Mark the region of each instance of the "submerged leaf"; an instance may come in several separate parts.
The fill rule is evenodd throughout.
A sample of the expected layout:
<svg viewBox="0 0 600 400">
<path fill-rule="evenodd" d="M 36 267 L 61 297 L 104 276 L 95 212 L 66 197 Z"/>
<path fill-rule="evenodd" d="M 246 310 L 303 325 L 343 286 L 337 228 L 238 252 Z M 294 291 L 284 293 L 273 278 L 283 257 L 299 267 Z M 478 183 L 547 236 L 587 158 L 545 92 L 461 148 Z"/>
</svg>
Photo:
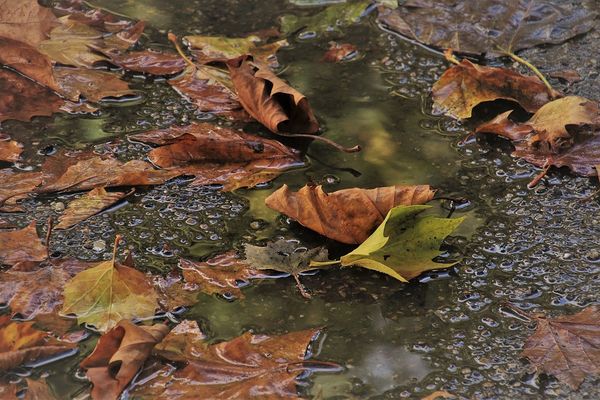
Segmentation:
<svg viewBox="0 0 600 400">
<path fill-rule="evenodd" d="M 301 224 L 327 237 L 343 243 L 358 244 L 364 241 L 371 233 L 374 228 L 382 222 L 389 210 L 398 205 L 410 205 L 426 203 L 433 198 L 435 192 L 429 185 L 405 186 L 398 185 L 373 189 L 346 189 L 326 194 L 320 186 L 305 186 L 297 192 L 291 192 L 285 184 L 264 201 L 268 207 L 283 213 L 296 220 Z"/>
<path fill-rule="evenodd" d="M 0 265 L 14 265 L 23 262 L 39 262 L 47 259 L 47 248 L 41 241 L 38 236 L 36 226 L 36 221 L 32 221 L 28 226 L 20 230 L 8 231 L 0 231 Z"/>
<path fill-rule="evenodd" d="M 294 15 L 284 15 L 281 19 L 281 28 L 282 32 L 288 34 L 300 30 L 318 33 L 329 32 L 340 32 L 342 28 L 353 24 L 362 16 L 371 2 L 366 0 L 333 5 L 329 6 L 324 10 L 312 16 L 302 17 L 298 17 Z"/>
<path fill-rule="evenodd" d="M 56 227 L 56 229 L 67 229 L 79 223 L 109 207 L 131 193 L 119 192 L 107 192 L 104 188 L 100 187 L 92 190 L 85 195 L 71 202 L 68 206 L 64 214 L 59 217 L 59 223 Z"/>
</svg>

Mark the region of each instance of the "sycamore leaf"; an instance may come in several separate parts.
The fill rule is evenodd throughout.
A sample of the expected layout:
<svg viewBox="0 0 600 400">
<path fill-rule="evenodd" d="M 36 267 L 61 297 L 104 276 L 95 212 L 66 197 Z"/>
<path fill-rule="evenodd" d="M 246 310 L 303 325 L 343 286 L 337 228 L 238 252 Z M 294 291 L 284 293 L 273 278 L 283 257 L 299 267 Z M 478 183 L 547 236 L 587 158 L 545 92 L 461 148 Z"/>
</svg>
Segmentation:
<svg viewBox="0 0 600 400">
<path fill-rule="evenodd" d="M 14 265 L 23 262 L 39 262 L 47 259 L 47 248 L 41 241 L 38 236 L 36 226 L 36 221 L 32 221 L 28 226 L 20 230 L 8 231 L 0 231 L 0 265 Z"/>
<path fill-rule="evenodd" d="M 329 32 L 335 31 L 340 32 L 342 27 L 348 26 L 356 22 L 363 14 L 372 1 L 361 0 L 363 1 L 343 3 L 345 4 L 337 4 L 329 6 L 324 10 L 312 16 L 300 17 L 293 15 L 284 15 L 281 19 L 281 28 L 282 32 L 287 34 L 292 33 L 300 29 L 307 31 L 318 33 Z"/>
<path fill-rule="evenodd" d="M 405 186 L 400 185 L 370 189 L 351 188 L 325 194 L 321 186 L 305 186 L 297 192 L 291 192 L 285 184 L 266 199 L 265 203 L 268 207 L 278 211 L 296 220 L 301 224 L 329 238 L 348 244 L 360 244 L 371 234 L 372 230 L 382 222 L 390 209 L 398 205 L 407 205 L 422 204 L 431 200 L 436 192 L 427 185 Z"/>
<path fill-rule="evenodd" d="M 528 338 L 521 356 L 528 358 L 536 370 L 556 376 L 562 382 L 568 384 L 572 389 L 576 390 L 587 376 L 596 376 L 600 374 L 600 309 L 596 306 L 591 306 L 576 314 L 551 318 L 540 316 L 533 316 L 537 321 L 537 328 L 534 334 Z"/>
<path fill-rule="evenodd" d="M 120 395 L 137 373 L 151 353 L 154 346 L 164 338 L 169 331 L 169 326 L 162 324 L 158 324 L 151 326 L 138 326 L 127 320 L 122 320 L 112 329 L 100 337 L 93 352 L 81 362 L 80 366 L 86 370 L 86 375 L 93 385 L 92 394 L 92 399 L 118 399 Z"/>
<path fill-rule="evenodd" d="M 439 248 L 445 238 L 454 231 L 463 220 L 463 218 L 450 219 L 419 215 L 424 211 L 430 208 L 430 206 L 417 205 L 415 206 L 398 206 L 391 209 L 382 223 L 370 237 L 354 250 L 341 258 L 339 263 L 343 266 L 357 266 L 377 271 L 391 276 L 400 281 L 405 282 L 429 270 L 447 268 L 457 263 L 439 263 L 432 260 L 442 254 Z M 316 267 L 332 264 L 336 262 L 314 262 L 310 264 Z"/>
<path fill-rule="evenodd" d="M 311 261 L 326 261 L 328 257 L 328 251 L 323 247 L 308 249 L 299 245 L 296 241 L 292 241 L 281 239 L 275 242 L 270 242 L 264 247 L 245 244 L 245 262 L 254 268 L 260 270 L 274 270 L 290 274 L 296 281 L 299 290 L 304 297 L 310 298 L 310 296 L 306 291 L 299 279 L 299 275 L 304 272 L 315 268 L 309 265 Z"/>
<path fill-rule="evenodd" d="M 112 260 L 108 260 L 97 264 L 93 267 L 80 272 L 67 282 L 64 288 L 64 302 L 61 312 L 64 316 L 72 314 L 76 316 L 79 324 L 86 323 L 93 325 L 101 332 L 107 331 L 123 319 L 143 318 L 153 316 L 158 306 L 157 300 L 158 296 L 147 275 L 133 268 L 118 264 L 115 260 L 115 253 L 120 237 L 117 236 Z"/>
<path fill-rule="evenodd" d="M 54 228 L 59 229 L 67 229 L 79 223 L 109 207 L 122 199 L 132 193 L 132 191 L 127 193 L 123 192 L 107 192 L 104 188 L 100 187 L 92 190 L 83 196 L 71 202 L 68 206 L 63 215 L 59 216 L 59 224 Z"/>
</svg>

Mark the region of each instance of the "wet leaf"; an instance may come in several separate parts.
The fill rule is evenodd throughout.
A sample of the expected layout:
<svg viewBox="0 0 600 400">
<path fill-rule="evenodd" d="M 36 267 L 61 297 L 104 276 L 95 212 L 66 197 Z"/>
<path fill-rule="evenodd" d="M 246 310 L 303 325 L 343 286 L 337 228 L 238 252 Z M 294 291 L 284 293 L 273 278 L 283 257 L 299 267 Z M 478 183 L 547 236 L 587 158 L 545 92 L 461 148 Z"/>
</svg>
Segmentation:
<svg viewBox="0 0 600 400">
<path fill-rule="evenodd" d="M 566 4 L 557 5 L 546 0 L 482 0 L 475 2 L 452 0 L 408 0 L 395 10 L 379 7 L 378 21 L 387 28 L 408 38 L 439 49 L 452 49 L 458 52 L 474 54 L 502 55 L 501 49 L 514 52 L 539 45 L 560 43 L 590 30 L 594 24 L 595 13 L 583 7 Z"/>
<path fill-rule="evenodd" d="M 64 288 L 64 303 L 61 311 L 62 315 L 77 315 L 78 324 L 87 323 L 95 326 L 99 331 L 104 332 L 110 329 L 123 319 L 143 318 L 153 316 L 158 307 L 157 300 L 157 294 L 147 275 L 133 268 L 117 263 L 114 259 L 96 263 L 95 266 L 80 272 L 67 282 Z"/>
<path fill-rule="evenodd" d="M 0 37 L 7 38 L 20 41 L 34 47 L 38 46 L 40 42 L 46 39 L 48 33 L 52 28 L 58 24 L 57 19 L 49 8 L 43 7 L 39 4 L 38 0 L 0 0 Z"/>
<path fill-rule="evenodd" d="M 559 70 L 548 73 L 548 76 L 562 80 L 566 82 L 570 85 L 582 81 L 583 79 L 579 73 L 575 70 L 569 69 L 567 70 Z"/>
<path fill-rule="evenodd" d="M 305 360 L 306 348 L 319 331 L 313 329 L 289 333 L 281 336 L 256 335 L 248 333 L 226 342 L 210 345 L 205 342 L 195 322 L 189 322 L 175 327 L 171 332 L 154 350 L 159 355 L 172 361 L 187 361 L 186 366 L 173 372 L 171 376 L 167 374 L 160 374 L 154 379 L 135 389 L 132 395 L 146 398 L 169 399 L 194 398 L 226 399 L 259 397 L 263 399 L 299 399 L 296 388 L 296 378 L 302 371 L 301 363 Z"/>
<path fill-rule="evenodd" d="M 5 212 L 15 212 L 22 211 L 22 209 L 17 203 L 18 200 L 26 198 L 42 181 L 42 172 L 15 172 L 9 169 L 0 169 L 0 211 Z"/>
<path fill-rule="evenodd" d="M 110 59 L 111 63 L 126 70 L 148 74 L 157 75 L 169 75 L 176 74 L 184 70 L 186 66 L 185 61 L 178 55 L 174 53 L 168 53 L 160 52 L 149 49 L 138 51 L 132 51 L 124 53 L 118 52 L 111 52 L 105 53 Z"/>
<path fill-rule="evenodd" d="M 100 187 L 92 190 L 83 196 L 71 202 L 68 206 L 64 214 L 59 217 L 59 223 L 56 227 L 56 229 L 67 229 L 106 209 L 131 193 L 119 192 L 107 192 L 104 188 Z"/>
<path fill-rule="evenodd" d="M 247 285 L 251 279 L 260 278 L 261 274 L 240 259 L 235 252 L 229 252 L 217 256 L 205 262 L 198 262 L 180 258 L 179 265 L 185 281 L 196 285 L 203 292 L 209 294 L 219 294 L 228 297 L 244 298 L 240 288 Z"/>
<path fill-rule="evenodd" d="M 81 362 L 80 366 L 87 370 L 86 375 L 94 385 L 91 394 L 93 399 L 118 399 L 123 391 L 129 384 L 151 353 L 154 346 L 164 338 L 169 331 L 168 325 L 158 324 L 151 326 L 138 326 L 127 320 L 122 320 L 112 329 L 100 337 L 93 352 Z"/>
<path fill-rule="evenodd" d="M 251 187 L 270 181 L 286 170 L 304 165 L 298 152 L 276 141 L 207 123 L 197 123 L 184 127 L 173 127 L 165 130 L 153 131 L 131 136 L 132 139 L 165 145 L 152 150 L 149 154 L 149 159 L 157 166 L 178 171 L 181 174 L 196 176 L 194 185 L 223 184 L 223 190 L 229 191 L 242 187 Z"/>
<path fill-rule="evenodd" d="M 454 399 L 457 397 L 456 396 L 446 391 L 435 391 L 429 395 L 422 398 L 421 400 L 429 400 L 448 399 Z"/>
<path fill-rule="evenodd" d="M 129 85 L 118 76 L 110 72 L 75 68 L 54 68 L 54 74 L 61 88 L 61 93 L 68 97 L 69 99 L 77 101 L 81 95 L 87 100 L 93 102 L 98 102 L 106 97 L 119 98 L 127 96 L 134 96 L 135 92 L 129 88 Z"/>
<path fill-rule="evenodd" d="M 537 328 L 534 334 L 528 338 L 524 345 L 524 349 L 521 355 L 529 359 L 535 369 L 553 375 L 560 381 L 567 384 L 575 390 L 579 387 L 586 377 L 600 375 L 600 330 L 599 326 L 600 312 L 598 306 L 590 306 L 576 314 L 556 318 L 536 317 L 537 323 Z"/>
<path fill-rule="evenodd" d="M 289 133 L 305 133 L 312 134 L 318 131 L 319 125 L 305 96 L 291 87 L 285 82 L 276 76 L 265 66 L 255 62 L 251 56 L 244 56 L 237 59 L 230 60 L 227 64 L 231 75 L 231 79 L 234 85 L 240 101 L 245 110 L 254 118 L 274 133 L 284 132 Z"/>
<path fill-rule="evenodd" d="M 18 161 L 23 150 L 23 145 L 17 141 L 11 140 L 9 136 L 2 133 L 0 133 L 0 162 L 14 162 Z M 0 202 L 3 196 L 0 194 Z M 0 187 L 0 192 L 2 194 L 2 190 Z M 0 176 L 3 175 L 0 171 Z"/>
<path fill-rule="evenodd" d="M 293 276 L 301 293 L 304 297 L 311 298 L 299 280 L 299 275 L 303 272 L 313 269 L 310 265 L 310 261 L 326 261 L 328 258 L 328 251 L 323 247 L 318 247 L 311 249 L 299 246 L 297 242 L 281 239 L 274 242 L 270 242 L 264 247 L 245 244 L 245 262 L 253 268 L 260 270 L 273 270 L 287 273 Z"/>
<path fill-rule="evenodd" d="M 312 16 L 300 17 L 293 15 L 284 15 L 281 19 L 281 29 L 283 33 L 287 34 L 295 32 L 300 30 L 318 33 L 331 32 L 341 32 L 341 28 L 349 26 L 356 22 L 363 14 L 371 2 L 363 0 L 364 1 L 351 2 L 340 4 L 331 5 L 322 11 Z"/>
<path fill-rule="evenodd" d="M 510 69 L 495 67 L 487 67 L 474 64 L 467 60 L 463 60 L 460 64 L 453 66 L 444 73 L 431 89 L 435 107 L 439 110 L 455 118 L 462 119 L 471 117 L 473 108 L 482 103 L 502 99 L 516 102 L 528 112 L 535 112 L 559 94 L 554 92 L 550 93 L 542 81 L 534 76 L 526 76 Z"/>
<path fill-rule="evenodd" d="M 162 311 L 172 311 L 183 306 L 189 306 L 197 303 L 198 289 L 197 285 L 185 282 L 178 269 L 174 269 L 165 276 L 159 275 L 155 275 L 153 278 L 153 284 L 159 294 L 159 303 Z"/>
<path fill-rule="evenodd" d="M 303 225 L 327 237 L 343 243 L 358 244 L 367 239 L 375 227 L 381 224 L 389 210 L 398 205 L 405 205 L 424 204 L 432 199 L 435 193 L 429 185 L 407 186 L 398 185 L 373 189 L 346 189 L 326 194 L 320 186 L 305 186 L 297 192 L 291 192 L 285 184 L 264 201 L 268 207 L 278 211 L 294 219 Z"/>
<path fill-rule="evenodd" d="M 44 378 L 37 380 L 26 378 L 27 386 L 27 390 L 24 395 L 23 400 L 54 400 L 58 398 L 49 386 Z"/>
<path fill-rule="evenodd" d="M 53 75 L 52 66 L 51 62 L 46 56 L 42 54 L 36 49 L 25 43 L 16 40 L 0 37 L 0 63 L 10 67 L 16 70 L 42 85 L 47 87 L 55 91 L 60 91 L 59 85 Z"/>
<path fill-rule="evenodd" d="M 28 362 L 31 362 L 70 351 L 76 346 L 72 344 L 58 341 L 50 337 L 47 333 L 33 328 L 33 322 L 21 322 L 11 321 L 8 315 L 0 316 L 0 371 L 6 371 Z"/>
<path fill-rule="evenodd" d="M 348 43 L 344 43 L 340 44 L 334 41 L 330 42 L 330 47 L 323 57 L 323 61 L 330 62 L 338 62 L 349 61 L 355 58 L 357 54 L 357 50 L 356 46 Z"/>
<path fill-rule="evenodd" d="M 464 219 L 462 218 L 450 219 L 419 215 L 424 211 L 430 208 L 430 206 L 415 205 L 416 206 L 397 206 L 390 210 L 385 219 L 372 235 L 368 238 L 357 248 L 340 259 L 340 264 L 345 267 L 352 266 L 362 267 L 384 273 L 404 283 L 428 270 L 447 268 L 457 263 L 439 263 L 432 260 L 442 254 L 439 249 L 444 239 L 456 229 Z M 327 265 L 332 262 L 326 263 L 312 262 L 312 266 Z"/>
<path fill-rule="evenodd" d="M 38 236 L 36 228 L 36 222 L 32 221 L 28 226 L 20 230 L 6 231 L 0 231 L 0 264 L 9 265 L 14 265 L 19 263 L 28 261 L 37 262 L 44 261 L 47 257 L 47 249 Z"/>
</svg>

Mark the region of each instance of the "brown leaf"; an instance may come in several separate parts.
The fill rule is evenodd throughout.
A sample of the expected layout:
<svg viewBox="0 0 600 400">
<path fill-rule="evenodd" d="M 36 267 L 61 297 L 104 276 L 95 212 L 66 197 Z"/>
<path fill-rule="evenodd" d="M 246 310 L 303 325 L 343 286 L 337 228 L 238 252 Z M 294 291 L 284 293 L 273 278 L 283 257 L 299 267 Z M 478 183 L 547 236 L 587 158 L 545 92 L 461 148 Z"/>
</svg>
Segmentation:
<svg viewBox="0 0 600 400">
<path fill-rule="evenodd" d="M 17 141 L 11 140 L 9 136 L 0 132 L 0 161 L 9 162 L 14 162 L 18 161 L 23 150 L 23 145 Z M 0 202 L 2 199 L 2 195 L 0 195 Z M 0 187 L 0 194 L 2 190 Z M 0 177 L 2 174 L 0 171 Z"/>
<path fill-rule="evenodd" d="M 205 262 L 198 262 L 180 258 L 179 265 L 185 281 L 196 285 L 203 292 L 209 294 L 219 294 L 229 297 L 244 298 L 240 288 L 247 285 L 250 280 L 262 277 L 261 273 L 252 268 L 241 260 L 236 253 L 232 251 L 217 256 Z"/>
<path fill-rule="evenodd" d="M 135 92 L 129 88 L 128 83 L 120 79 L 118 75 L 104 71 L 74 68 L 54 68 L 54 75 L 59 83 L 62 94 L 75 101 L 79 100 L 80 95 L 84 96 L 86 100 L 93 102 L 97 102 L 107 97 L 118 98 L 126 96 L 134 96 Z"/>
<path fill-rule="evenodd" d="M 18 400 L 19 398 L 17 397 L 18 387 L 15 383 L 6 383 L 2 381 L 0 381 L 0 398 L 4 400 Z"/>
<path fill-rule="evenodd" d="M 257 335 L 246 333 L 232 340 L 211 345 L 205 342 L 195 322 L 178 325 L 155 349 L 156 353 L 168 359 L 179 361 L 187 360 L 187 366 L 174 372 L 171 376 L 160 374 L 156 378 L 135 389 L 132 395 L 149 398 L 172 399 L 190 398 L 225 399 L 243 399 L 259 397 L 266 400 L 288 398 L 297 399 L 296 378 L 303 369 L 297 366 L 304 361 L 307 347 L 319 331 L 311 329 L 278 336 Z"/>
<path fill-rule="evenodd" d="M 50 9 L 40 6 L 38 0 L 21 0 L 17 1 L 11 0 L 0 0 L 0 37 L 12 39 L 20 41 L 34 47 L 38 46 L 40 42 L 46 39 L 48 33 L 53 27 L 57 25 L 57 20 Z"/>
<path fill-rule="evenodd" d="M 17 201 L 27 197 L 42 181 L 42 172 L 14 172 L 9 169 L 0 169 L 0 211 L 7 212 L 15 212 L 22 211 L 21 207 L 17 205 Z"/>
<path fill-rule="evenodd" d="M 348 244 L 359 244 L 366 240 L 375 228 L 382 223 L 389 210 L 398 205 L 414 205 L 423 204 L 431 200 L 436 192 L 428 185 L 408 186 L 402 186 L 398 185 L 373 189 L 346 189 L 326 194 L 320 186 L 305 186 L 297 192 L 291 192 L 288 187 L 284 185 L 265 199 L 265 203 L 268 207 L 280 212 L 296 220 L 301 224 L 329 238 Z"/>
<path fill-rule="evenodd" d="M 155 275 L 153 278 L 153 283 L 159 294 L 158 301 L 162 311 L 172 311 L 179 307 L 192 305 L 196 303 L 196 299 L 198 294 L 196 284 L 186 283 L 178 270 L 174 269 L 165 276 L 159 275 Z"/>
<path fill-rule="evenodd" d="M 562 316 L 552 319 L 541 317 L 536 318 L 538 325 L 535 333 L 527 339 L 521 355 L 529 359 L 537 370 L 553 375 L 561 381 L 576 390 L 587 376 L 600 374 L 600 309 L 596 306 L 591 306 L 576 314 L 567 316 Z"/>
<path fill-rule="evenodd" d="M 55 91 L 59 91 L 59 86 L 53 75 L 52 66 L 50 60 L 36 49 L 25 43 L 14 39 L 0 37 L 0 63 L 10 67 L 16 70 L 42 85 L 47 87 Z"/>
<path fill-rule="evenodd" d="M 588 31 L 594 26 L 595 13 L 583 7 L 566 4 L 559 6 L 546 0 L 480 0 L 475 2 L 451 0 L 408 0 L 396 9 L 391 9 L 380 6 L 378 19 L 385 27 L 402 35 L 432 47 L 444 49 L 450 48 L 458 52 L 476 54 L 501 55 L 500 49 L 514 52 L 539 45 L 561 43 L 571 38 Z"/>
<path fill-rule="evenodd" d="M 356 58 L 357 53 L 357 49 L 354 45 L 347 43 L 340 44 L 333 41 L 329 43 L 330 47 L 323 57 L 323 61 L 330 62 L 336 62 L 348 61 Z"/>
<path fill-rule="evenodd" d="M 164 53 L 148 49 L 138 51 L 133 51 L 125 53 L 116 52 L 106 53 L 110 58 L 111 63 L 124 69 L 131 71 L 155 75 L 169 75 L 176 74 L 184 70 L 186 66 L 185 62 L 179 55 L 172 53 Z"/>
<path fill-rule="evenodd" d="M 92 190 L 85 195 L 71 202 L 68 206 L 64 214 L 59 217 L 59 224 L 54 228 L 59 229 L 67 229 L 79 223 L 109 207 L 123 198 L 132 193 L 118 192 L 107 192 L 104 188 L 100 187 Z"/>
<path fill-rule="evenodd" d="M 28 261 L 37 262 L 47 259 L 47 247 L 42 243 L 37 234 L 36 226 L 36 222 L 32 221 L 28 226 L 20 230 L 8 231 L 0 231 L 0 264 L 9 265 L 14 265 L 19 263 Z"/>
<path fill-rule="evenodd" d="M 101 336 L 93 352 L 81 362 L 80 367 L 87 369 L 86 374 L 93 384 L 92 395 L 93 400 L 101 400 L 117 399 L 133 378 L 149 356 L 154 346 L 162 340 L 169 331 L 168 325 L 158 324 L 151 326 L 138 326 L 127 320 L 121 320 L 117 326 Z"/>
<path fill-rule="evenodd" d="M 274 133 L 288 133 L 315 134 L 319 129 L 319 125 L 313 113 L 305 96 L 290 86 L 271 72 L 269 68 L 254 61 L 251 56 L 247 55 L 231 60 L 227 63 L 236 92 L 243 107 L 250 115 Z"/>
<path fill-rule="evenodd" d="M 52 338 L 46 333 L 33 328 L 33 322 L 22 322 L 11 321 L 8 315 L 0 316 L 0 371 L 6 371 L 25 363 L 34 361 L 52 356 L 69 351 L 75 347 L 73 344 L 60 342 Z"/>
<path fill-rule="evenodd" d="M 446 391 L 435 391 L 429 395 L 422 398 L 421 400 L 429 400 L 448 399 L 454 399 L 457 397 L 456 396 Z"/>
<path fill-rule="evenodd" d="M 27 390 L 24 395 L 23 400 L 53 400 L 57 398 L 49 386 L 44 378 L 37 380 L 26 378 L 27 386 Z"/>
<path fill-rule="evenodd" d="M 433 100 L 436 108 L 455 118 L 462 119 L 471 117 L 473 108 L 484 102 L 502 99 L 516 102 L 528 112 L 535 112 L 559 94 L 554 92 L 550 93 L 544 84 L 535 76 L 526 76 L 505 68 L 487 67 L 474 64 L 467 60 L 463 60 L 460 64 L 453 66 L 445 72 L 435 84 L 432 89 Z"/>
<path fill-rule="evenodd" d="M 224 184 L 223 190 L 232 190 L 242 187 L 252 187 L 258 184 L 270 181 L 286 170 L 304 165 L 298 153 L 277 141 L 206 123 L 198 123 L 183 127 L 175 127 L 165 130 L 153 131 L 132 136 L 131 139 L 166 144 L 149 152 L 149 158 L 154 164 L 163 168 L 173 168 L 183 174 L 196 176 L 195 185 Z"/>
<path fill-rule="evenodd" d="M 577 71 L 570 69 L 565 70 L 561 70 L 555 71 L 548 73 L 548 76 L 562 80 L 568 83 L 570 85 L 582 81 L 583 79 Z"/>
</svg>

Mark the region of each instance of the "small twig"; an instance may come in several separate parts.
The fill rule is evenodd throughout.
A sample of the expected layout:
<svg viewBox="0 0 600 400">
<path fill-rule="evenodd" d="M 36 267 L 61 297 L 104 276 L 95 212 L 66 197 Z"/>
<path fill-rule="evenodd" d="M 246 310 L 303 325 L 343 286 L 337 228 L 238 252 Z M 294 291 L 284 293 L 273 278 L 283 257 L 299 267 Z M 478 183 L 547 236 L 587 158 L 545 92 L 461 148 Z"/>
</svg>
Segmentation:
<svg viewBox="0 0 600 400">
<path fill-rule="evenodd" d="M 501 52 L 515 61 L 525 66 L 531 70 L 544 84 L 547 88 L 551 97 L 554 98 L 555 96 L 555 92 L 552 86 L 538 68 L 532 64 L 528 61 L 518 56 L 511 51 L 507 51 L 503 49 L 500 49 Z"/>
<path fill-rule="evenodd" d="M 550 159 L 548 158 L 545 163 L 543 167 L 543 169 L 532 181 L 528 183 L 527 188 L 531 189 L 537 185 L 547 174 L 552 164 L 550 164 Z"/>
<path fill-rule="evenodd" d="M 49 217 L 47 223 L 46 243 L 46 247 L 47 259 L 50 259 L 50 241 L 53 225 L 53 221 L 52 217 Z"/>
<path fill-rule="evenodd" d="M 306 290 L 304 286 L 301 282 L 297 274 L 292 274 L 296 282 L 297 287 L 304 298 L 309 299 L 313 297 L 306 291 Z"/>
<path fill-rule="evenodd" d="M 174 45 L 178 53 L 189 66 L 196 67 L 192 60 L 187 57 L 179 45 L 177 36 L 171 32 L 169 32 L 167 36 L 169 41 L 171 41 Z"/>
<path fill-rule="evenodd" d="M 361 148 L 358 144 L 350 148 L 347 148 L 329 139 L 320 136 L 308 134 L 293 134 L 277 132 L 275 134 L 286 137 L 293 138 L 307 138 L 323 142 L 339 150 L 348 153 L 360 152 Z"/>
<path fill-rule="evenodd" d="M 453 52 L 453 49 L 449 48 L 448 49 L 444 51 L 444 56 L 446 60 L 454 64 L 460 64 L 460 62 Z"/>
<path fill-rule="evenodd" d="M 115 238 L 113 249 L 112 260 L 114 265 L 116 261 L 116 257 L 118 245 L 119 245 L 122 239 L 122 236 L 119 234 L 117 234 Z"/>
</svg>

